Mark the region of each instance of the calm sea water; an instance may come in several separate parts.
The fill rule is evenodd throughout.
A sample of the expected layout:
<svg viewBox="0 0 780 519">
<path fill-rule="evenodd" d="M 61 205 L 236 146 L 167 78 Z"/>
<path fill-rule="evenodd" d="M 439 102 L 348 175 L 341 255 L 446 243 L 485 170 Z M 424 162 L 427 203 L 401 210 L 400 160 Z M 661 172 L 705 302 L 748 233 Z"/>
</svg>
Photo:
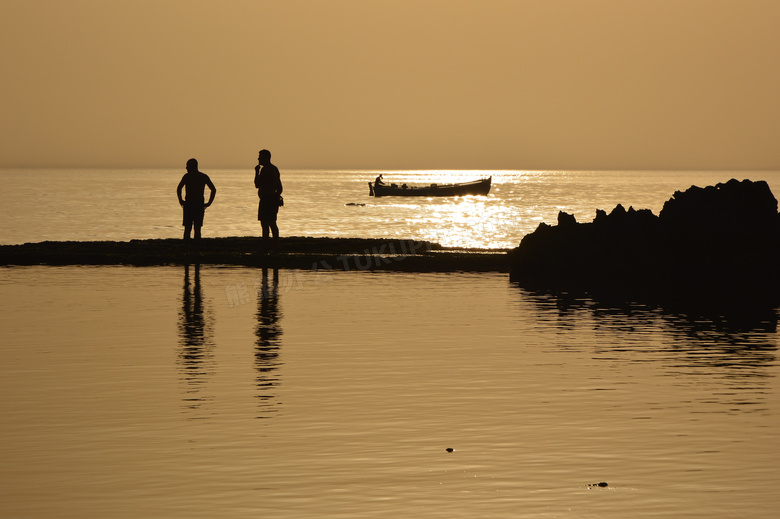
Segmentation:
<svg viewBox="0 0 780 519">
<path fill-rule="evenodd" d="M 447 246 L 513 248 L 542 222 L 555 223 L 559 209 L 573 214 L 581 221 L 592 221 L 597 209 L 611 210 L 619 203 L 660 212 L 664 202 L 677 190 L 735 179 L 767 180 L 776 196 L 780 196 L 780 172 L 625 172 L 511 171 L 383 172 L 386 182 L 419 183 L 465 181 L 492 175 L 494 184 L 487 197 L 413 199 L 390 197 L 370 198 L 367 184 L 379 172 L 359 171 L 287 171 L 282 168 L 285 204 L 281 210 L 279 224 L 283 236 L 335 236 L 429 240 Z M 5 196 L 0 208 L 0 245 L 51 240 L 121 240 L 181 237 L 181 211 L 174 191 L 184 171 L 158 170 L 16 171 L 0 170 Z M 203 234 L 212 237 L 258 235 L 257 198 L 253 183 L 254 170 L 207 170 L 219 191 L 213 206 L 207 210 Z"/>
<path fill-rule="evenodd" d="M 8 267 L 0 269 L 0 517 L 23 518 L 359 517 L 696 518 L 773 517 L 778 513 L 780 396 L 777 309 L 742 306 L 742 311 L 710 314 L 624 302 L 614 305 L 574 296 L 529 292 L 511 283 L 505 274 L 427 274 L 278 270 L 195 265 L 187 267 Z M 674 190 L 732 178 L 768 179 L 777 194 L 777 174 L 494 172 L 495 191 L 487 198 L 414 202 L 368 198 L 365 172 L 292 172 L 288 176 L 282 219 L 289 235 L 413 237 L 464 246 L 510 247 L 542 220 L 553 222 L 559 208 L 586 219 L 618 202 L 657 210 Z M 174 192 L 178 172 L 4 172 L 11 210 L 3 206 L 3 243 L 59 239 L 121 239 L 179 236 L 179 211 Z M 243 172 L 213 172 L 220 204 L 208 211 L 204 235 L 255 234 L 255 199 Z M 480 215 L 493 215 L 477 234 L 466 222 Z"/>
</svg>

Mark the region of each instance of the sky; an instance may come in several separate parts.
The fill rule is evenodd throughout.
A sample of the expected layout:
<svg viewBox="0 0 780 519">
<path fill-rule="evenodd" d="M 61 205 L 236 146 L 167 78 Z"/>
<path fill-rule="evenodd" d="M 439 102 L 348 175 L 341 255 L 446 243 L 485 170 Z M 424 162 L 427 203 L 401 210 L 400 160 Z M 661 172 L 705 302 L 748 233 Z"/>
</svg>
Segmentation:
<svg viewBox="0 0 780 519">
<path fill-rule="evenodd" d="M 780 170 L 780 30 L 780 2 L 774 0 L 70 0 L 0 0 L 0 167 L 182 168 L 189 157 L 199 158 L 201 169 L 254 167 L 259 149 L 271 149 L 274 163 L 285 169 L 478 169 Z"/>
</svg>

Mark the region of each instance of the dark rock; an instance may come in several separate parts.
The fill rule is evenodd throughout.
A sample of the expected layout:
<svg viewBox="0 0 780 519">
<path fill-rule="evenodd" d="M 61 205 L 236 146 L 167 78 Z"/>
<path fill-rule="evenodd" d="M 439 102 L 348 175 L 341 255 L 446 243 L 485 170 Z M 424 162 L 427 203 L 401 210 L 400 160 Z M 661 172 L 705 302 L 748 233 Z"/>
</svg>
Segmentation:
<svg viewBox="0 0 780 519">
<path fill-rule="evenodd" d="M 557 227 L 541 223 L 536 231 L 524 237 L 519 246 L 510 253 L 512 279 L 532 288 L 542 287 L 635 292 L 664 296 L 702 298 L 768 297 L 777 298 L 780 293 L 780 218 L 777 201 L 764 181 L 732 181 L 703 188 L 694 186 L 683 192 L 678 191 L 665 203 L 658 217 L 647 209 L 624 208 L 620 203 L 609 213 L 599 208 L 592 223 L 578 223 L 567 213 L 559 213 Z"/>
<path fill-rule="evenodd" d="M 95 242 L 45 242 L 16 245 L 0 245 L 0 266 L 17 265 L 184 265 L 193 263 L 219 265 L 242 265 L 254 267 L 333 270 L 392 270 L 418 272 L 489 271 L 508 272 L 508 254 L 496 254 L 494 250 L 446 248 L 434 243 L 413 240 L 345 238 L 282 237 L 278 254 L 258 254 L 259 237 L 255 236 L 241 237 L 203 238 L 200 243 L 185 244 L 181 239 L 164 239 L 132 240 L 128 242 L 105 241 Z"/>
<path fill-rule="evenodd" d="M 571 226 L 576 225 L 577 222 L 574 216 L 562 211 L 559 211 L 557 219 L 559 226 Z"/>
<path fill-rule="evenodd" d="M 744 226 L 759 225 L 777 216 L 778 203 L 765 181 L 754 182 L 747 180 L 740 182 L 732 178 L 729 182 L 701 188 L 694 186 L 684 192 L 677 191 L 663 206 L 660 217 L 665 224 L 688 228 L 705 226 L 709 228 L 732 229 Z"/>
<path fill-rule="evenodd" d="M 609 215 L 610 219 L 615 219 L 617 220 L 625 217 L 626 213 L 626 211 L 622 205 L 623 204 L 618 204 L 612 211 Z"/>
</svg>

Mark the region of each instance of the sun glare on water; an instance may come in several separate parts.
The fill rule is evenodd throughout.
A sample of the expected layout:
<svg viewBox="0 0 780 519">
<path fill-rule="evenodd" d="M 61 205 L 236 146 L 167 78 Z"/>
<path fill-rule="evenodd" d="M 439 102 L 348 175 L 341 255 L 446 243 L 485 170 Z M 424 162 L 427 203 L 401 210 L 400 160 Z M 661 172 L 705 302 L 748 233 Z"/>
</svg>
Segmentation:
<svg viewBox="0 0 780 519">
<path fill-rule="evenodd" d="M 448 199 L 438 204 L 428 206 L 423 208 L 423 214 L 414 222 L 423 235 L 419 238 L 434 242 L 446 247 L 487 248 L 501 248 L 506 246 L 506 234 L 501 230 L 506 213 L 505 209 L 498 200 L 489 196 L 467 196 L 454 199 Z M 446 226 L 436 224 L 443 221 L 448 222 Z"/>
</svg>

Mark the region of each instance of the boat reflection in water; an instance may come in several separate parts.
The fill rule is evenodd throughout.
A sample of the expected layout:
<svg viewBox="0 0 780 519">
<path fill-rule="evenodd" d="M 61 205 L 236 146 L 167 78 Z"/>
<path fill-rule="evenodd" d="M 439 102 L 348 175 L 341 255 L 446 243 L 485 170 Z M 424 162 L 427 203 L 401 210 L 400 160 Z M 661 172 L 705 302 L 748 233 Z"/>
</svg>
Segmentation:
<svg viewBox="0 0 780 519">
<path fill-rule="evenodd" d="M 262 413 L 260 418 L 267 418 L 266 413 L 276 413 L 273 390 L 279 383 L 277 371 L 281 363 L 279 359 L 279 351 L 281 343 L 282 328 L 279 322 L 282 316 L 279 306 L 279 269 L 273 269 L 269 277 L 269 269 L 262 269 L 260 288 L 257 294 L 258 300 L 257 323 L 256 333 L 257 339 L 255 351 L 255 365 L 257 372 L 256 384 L 259 391 L 257 396 L 259 400 Z"/>
<path fill-rule="evenodd" d="M 201 409 L 206 402 L 212 401 L 215 397 L 204 395 L 204 388 L 207 381 L 215 373 L 213 353 L 214 343 L 212 318 L 204 309 L 204 305 L 200 280 L 200 265 L 195 263 L 193 279 L 190 278 L 191 265 L 184 265 L 184 277 L 183 290 L 179 320 L 180 346 L 178 357 L 178 363 L 180 367 L 181 379 L 186 383 L 184 401 L 187 408 L 195 410 Z"/>
</svg>

